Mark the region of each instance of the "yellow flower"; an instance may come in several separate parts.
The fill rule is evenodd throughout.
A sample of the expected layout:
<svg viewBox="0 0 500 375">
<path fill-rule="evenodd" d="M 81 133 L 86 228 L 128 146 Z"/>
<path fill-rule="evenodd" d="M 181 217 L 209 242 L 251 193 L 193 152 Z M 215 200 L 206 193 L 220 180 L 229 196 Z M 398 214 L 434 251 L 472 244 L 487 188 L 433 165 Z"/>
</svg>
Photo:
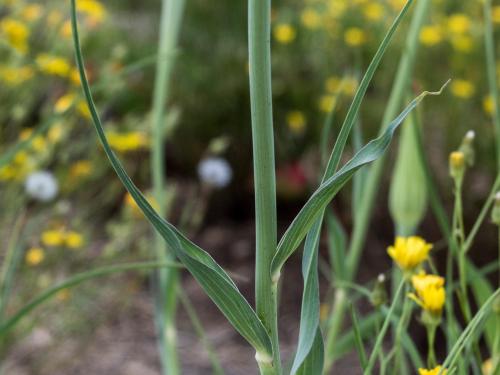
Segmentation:
<svg viewBox="0 0 500 375">
<path fill-rule="evenodd" d="M 44 245 L 49 246 L 62 246 L 65 240 L 64 232 L 60 230 L 47 230 L 42 233 L 41 240 Z"/>
<path fill-rule="evenodd" d="M 378 21 L 382 18 L 384 14 L 384 10 L 383 6 L 379 3 L 374 2 L 374 3 L 367 4 L 363 9 L 363 12 L 365 16 L 368 20 L 374 21 Z"/>
<path fill-rule="evenodd" d="M 500 5 L 498 5 L 493 7 L 492 8 L 492 21 L 495 23 L 499 23 L 500 25 Z"/>
<path fill-rule="evenodd" d="M 462 34 L 466 33 L 470 30 L 471 22 L 469 18 L 464 14 L 458 13 L 452 15 L 448 18 L 447 27 L 449 31 L 453 34 Z"/>
<path fill-rule="evenodd" d="M 432 249 L 432 244 L 427 243 L 423 238 L 416 236 L 409 237 L 397 237 L 394 246 L 390 246 L 387 251 L 389 255 L 398 265 L 402 269 L 406 271 L 410 271 L 414 269 L 427 259 L 429 251 Z"/>
<path fill-rule="evenodd" d="M 274 38 L 275 38 L 277 42 L 284 44 L 288 44 L 292 42 L 295 38 L 296 36 L 296 31 L 293 26 L 287 23 L 283 23 L 275 26 L 273 32 Z"/>
<path fill-rule="evenodd" d="M 144 134 L 144 133 L 136 131 L 124 133 L 109 132 L 107 135 L 110 146 L 120 152 L 125 152 L 134 151 L 140 149 L 148 145 L 147 139 Z"/>
<path fill-rule="evenodd" d="M 28 48 L 27 43 L 29 36 L 29 30 L 25 24 L 19 21 L 15 20 L 11 18 L 4 18 L 0 23 L 0 29 L 6 37 L 8 43 L 16 50 L 21 53 L 26 53 Z"/>
<path fill-rule="evenodd" d="M 77 3 L 77 10 L 87 15 L 91 20 L 93 24 L 99 23 L 103 21 L 106 15 L 106 11 L 103 5 L 99 1 L 93 0 L 79 0 Z"/>
<path fill-rule="evenodd" d="M 71 83 L 77 86 L 79 86 L 81 82 L 80 80 L 80 76 L 79 72 L 76 68 L 72 68 L 69 73 L 68 76 Z"/>
<path fill-rule="evenodd" d="M 467 99 L 471 97 L 474 93 L 475 92 L 475 88 L 472 82 L 465 80 L 461 79 L 457 79 L 452 82 L 451 86 L 451 90 L 452 94 L 459 98 L 463 99 Z"/>
<path fill-rule="evenodd" d="M 415 290 L 416 294 L 410 293 L 409 297 L 413 300 L 423 309 L 435 315 L 440 315 L 444 306 L 446 295 L 444 285 L 445 281 L 444 278 L 436 275 L 428 275 L 423 272 L 412 277 L 412 284 Z"/>
<path fill-rule="evenodd" d="M 326 79 L 325 86 L 326 90 L 330 93 L 336 93 L 341 83 L 340 79 L 339 78 L 335 76 L 332 76 Z"/>
<path fill-rule="evenodd" d="M 336 104 L 335 97 L 332 95 L 324 95 L 320 98 L 319 103 L 319 108 L 322 112 L 329 113 Z"/>
<path fill-rule="evenodd" d="M 458 169 L 463 168 L 465 161 L 465 156 L 463 152 L 459 151 L 455 151 L 450 153 L 449 160 L 450 167 L 453 168 Z"/>
<path fill-rule="evenodd" d="M 426 369 L 420 368 L 419 371 L 419 375 L 437 375 L 439 374 L 441 370 L 441 366 L 438 366 L 433 369 L 428 370 Z M 447 374 L 447 370 L 445 369 L 443 369 L 441 373 L 442 375 L 446 375 Z"/>
<path fill-rule="evenodd" d="M 17 67 L 5 66 L 1 65 L 0 68 L 0 79 L 6 83 L 11 86 L 17 86 L 32 78 L 34 74 L 33 69 L 28 66 L 23 66 Z"/>
<path fill-rule="evenodd" d="M 459 35 L 452 38 L 451 41 L 452 46 L 455 50 L 460 52 L 467 53 L 471 51 L 473 47 L 473 41 L 471 37 L 466 35 Z"/>
<path fill-rule="evenodd" d="M 69 20 L 67 20 L 62 24 L 60 28 L 59 33 L 63 38 L 67 39 L 71 38 L 72 34 L 71 24 Z"/>
<path fill-rule="evenodd" d="M 491 115 L 494 111 L 494 101 L 492 96 L 490 95 L 489 95 L 483 99 L 483 108 L 486 113 Z"/>
<path fill-rule="evenodd" d="M 346 44 L 353 47 L 357 47 L 362 45 L 364 44 L 366 40 L 366 36 L 365 32 L 361 29 L 356 27 L 352 27 L 348 29 L 347 29 L 344 34 L 344 40 Z"/>
<path fill-rule="evenodd" d="M 76 106 L 76 107 L 78 111 L 84 118 L 89 119 L 91 118 L 91 114 L 86 101 L 82 100 L 79 100 Z"/>
<path fill-rule="evenodd" d="M 355 92 L 358 87 L 358 80 L 354 77 L 347 77 L 343 79 L 343 90 L 342 88 L 343 93 L 350 96 L 354 95 Z"/>
<path fill-rule="evenodd" d="M 75 95 L 73 93 L 69 93 L 60 97 L 56 102 L 54 106 L 54 109 L 55 113 L 60 114 L 66 112 L 73 104 L 75 99 Z"/>
<path fill-rule="evenodd" d="M 133 216 L 139 218 L 144 218 L 142 211 L 138 206 L 132 196 L 127 192 L 124 198 L 124 204 L 129 207 L 131 208 Z M 159 206 L 158 206 L 157 202 L 153 196 L 150 193 L 146 194 L 146 198 L 151 206 L 157 211 Z"/>
<path fill-rule="evenodd" d="M 316 29 L 321 26 L 321 18 L 318 12 L 313 9 L 307 8 L 302 11 L 301 16 L 301 21 L 303 25 L 307 28 L 312 29 Z"/>
<path fill-rule="evenodd" d="M 43 9 L 40 5 L 36 4 L 32 4 L 27 6 L 23 9 L 21 14 L 23 18 L 27 21 L 33 21 L 37 19 L 41 16 Z"/>
<path fill-rule="evenodd" d="M 35 266 L 39 264 L 44 260 L 45 256 L 44 250 L 42 248 L 38 247 L 31 247 L 27 252 L 25 256 L 25 260 L 27 264 L 31 266 Z"/>
<path fill-rule="evenodd" d="M 435 25 L 429 25 L 422 27 L 419 37 L 421 43 L 426 46 L 434 46 L 438 44 L 442 41 L 443 37 L 442 32 L 440 27 Z"/>
<path fill-rule="evenodd" d="M 61 57 L 56 56 L 47 54 L 39 54 L 36 58 L 36 62 L 40 70 L 45 73 L 50 75 L 54 75 L 64 77 L 66 77 L 70 71 L 70 66 L 67 60 Z"/>
<path fill-rule="evenodd" d="M 50 128 L 48 132 L 47 137 L 49 141 L 54 143 L 60 141 L 63 135 L 63 127 L 62 123 L 58 122 L 58 123 L 53 124 Z"/>
<path fill-rule="evenodd" d="M 290 129 L 293 133 L 299 134 L 303 132 L 306 125 L 306 119 L 304 115 L 301 111 L 296 110 L 294 111 L 288 112 L 287 117 L 286 115 L 287 124 Z"/>
<path fill-rule="evenodd" d="M 67 247 L 71 249 L 75 249 L 80 248 L 83 244 L 83 239 L 82 235 L 77 232 L 73 231 L 70 231 L 66 233 L 65 232 L 64 241 Z"/>
<path fill-rule="evenodd" d="M 92 170 L 92 165 L 90 161 L 86 160 L 81 160 L 76 162 L 72 165 L 70 169 L 70 173 L 71 177 L 76 178 L 90 175 L 90 174 Z"/>
</svg>

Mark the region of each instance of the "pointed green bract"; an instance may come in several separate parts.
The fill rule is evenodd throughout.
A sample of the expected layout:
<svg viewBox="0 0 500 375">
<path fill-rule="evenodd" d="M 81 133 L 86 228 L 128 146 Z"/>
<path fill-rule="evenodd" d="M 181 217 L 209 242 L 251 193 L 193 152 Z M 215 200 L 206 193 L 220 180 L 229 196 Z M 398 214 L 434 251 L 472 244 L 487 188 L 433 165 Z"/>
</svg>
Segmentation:
<svg viewBox="0 0 500 375">
<path fill-rule="evenodd" d="M 159 216 L 151 206 L 137 187 L 133 183 L 109 145 L 92 97 L 85 72 L 78 34 L 75 0 L 71 0 L 71 16 L 76 59 L 85 96 L 92 118 L 95 129 L 112 166 L 124 186 L 133 198 L 146 217 L 164 239 L 169 247 L 195 278 L 208 295 L 238 332 L 260 353 L 271 356 L 273 351 L 268 333 L 252 308 L 231 279 L 210 255 L 184 237 L 174 226 Z"/>
</svg>

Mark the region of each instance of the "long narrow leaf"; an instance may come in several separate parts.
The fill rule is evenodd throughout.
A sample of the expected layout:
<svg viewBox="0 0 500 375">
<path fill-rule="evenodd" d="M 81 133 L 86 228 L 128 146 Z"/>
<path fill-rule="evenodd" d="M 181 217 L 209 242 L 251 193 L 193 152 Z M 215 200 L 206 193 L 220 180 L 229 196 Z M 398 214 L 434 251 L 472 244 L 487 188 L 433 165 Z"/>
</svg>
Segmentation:
<svg viewBox="0 0 500 375">
<path fill-rule="evenodd" d="M 394 133 L 397 128 L 415 107 L 428 95 L 440 95 L 442 91 L 448 82 L 446 82 L 440 90 L 436 92 L 431 92 L 425 91 L 413 100 L 399 115 L 396 119 L 391 122 L 384 133 L 379 137 L 371 141 L 367 144 L 349 161 L 337 172 L 323 183 L 313 194 L 295 218 L 279 242 L 277 252 L 273 259 L 271 271 L 274 278 L 277 278 L 283 265 L 298 247 L 305 236 L 312 226 L 315 220 L 322 215 L 324 209 L 344 185 L 352 177 L 355 172 L 363 166 L 376 160 L 383 155 L 390 143 Z"/>
<path fill-rule="evenodd" d="M 108 142 L 92 97 L 85 71 L 78 33 L 75 0 L 71 0 L 71 17 L 76 60 L 80 75 L 82 86 L 97 134 L 107 156 L 112 166 L 122 183 L 150 222 L 165 240 L 170 248 L 195 278 L 237 331 L 254 347 L 257 352 L 270 356 L 272 355 L 272 348 L 270 338 L 264 326 L 248 302 L 239 291 L 233 281 L 213 259 L 210 255 L 184 237 L 175 227 L 158 215 L 129 177 L 118 159 L 113 152 Z"/>
</svg>

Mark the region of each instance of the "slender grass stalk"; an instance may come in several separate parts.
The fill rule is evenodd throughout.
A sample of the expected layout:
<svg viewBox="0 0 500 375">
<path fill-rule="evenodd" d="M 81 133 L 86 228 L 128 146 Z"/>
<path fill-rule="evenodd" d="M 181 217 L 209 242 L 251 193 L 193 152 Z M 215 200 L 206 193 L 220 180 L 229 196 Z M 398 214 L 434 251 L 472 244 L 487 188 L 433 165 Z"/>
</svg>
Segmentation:
<svg viewBox="0 0 500 375">
<path fill-rule="evenodd" d="M 153 97 L 152 120 L 152 150 L 151 165 L 154 196 L 157 202 L 159 216 L 164 217 L 166 213 L 165 191 L 165 155 L 164 151 L 165 133 L 165 108 L 170 92 L 170 82 L 175 59 L 175 51 L 177 47 L 184 6 L 184 0 L 163 0 L 162 4 L 155 84 Z M 178 357 L 176 349 L 176 334 L 175 321 L 177 305 L 177 293 L 178 275 L 176 269 L 164 269 L 158 270 L 158 289 L 156 298 L 157 310 L 157 322 L 160 332 L 160 355 L 164 374 L 175 375 L 180 373 Z M 160 234 L 155 231 L 155 239 L 154 246 L 158 261 L 174 260 L 175 256 L 167 250 L 166 245 Z"/>
<path fill-rule="evenodd" d="M 492 0 L 483 0 L 484 20 L 484 29 L 486 61 L 486 66 L 490 95 L 493 101 L 493 111 L 492 115 L 495 128 L 496 136 L 497 169 L 500 170 L 500 112 L 499 95 L 497 83 L 496 70 L 495 52 L 494 35 L 492 19 Z"/>
<path fill-rule="evenodd" d="M 281 368 L 277 323 L 277 282 L 272 282 L 270 271 L 271 262 L 276 250 L 277 238 L 277 224 L 276 201 L 274 144 L 272 109 L 270 29 L 271 0 L 249 0 L 248 7 L 248 27 L 250 90 L 252 126 L 254 178 L 255 194 L 256 242 L 255 290 L 256 296 L 256 311 L 270 335 L 273 348 L 272 367 L 260 356 L 257 357 L 262 374 L 281 374 Z"/>
<path fill-rule="evenodd" d="M 401 294 L 405 286 L 405 280 L 402 280 L 398 287 L 394 298 L 383 324 L 377 337 L 371 354 L 369 358 L 368 363 L 363 373 L 365 375 L 371 375 L 380 350 L 382 346 L 383 340 L 388 329 L 398 301 Z"/>
<path fill-rule="evenodd" d="M 117 273 L 135 270 L 140 270 L 164 267 L 183 268 L 182 264 L 174 262 L 144 262 L 140 263 L 134 263 L 106 266 L 79 273 L 52 287 L 43 292 L 21 308 L 8 319 L 0 324 L 0 339 L 9 331 L 24 317 L 41 304 L 45 302 L 62 290 L 73 287 L 85 281 L 112 274 Z"/>
</svg>

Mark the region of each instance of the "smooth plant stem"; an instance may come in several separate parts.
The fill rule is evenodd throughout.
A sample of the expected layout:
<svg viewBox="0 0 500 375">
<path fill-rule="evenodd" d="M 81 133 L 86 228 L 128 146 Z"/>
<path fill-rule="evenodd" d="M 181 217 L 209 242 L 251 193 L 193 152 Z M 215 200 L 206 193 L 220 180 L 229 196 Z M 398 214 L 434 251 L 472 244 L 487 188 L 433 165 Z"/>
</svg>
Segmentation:
<svg viewBox="0 0 500 375">
<path fill-rule="evenodd" d="M 412 310 L 411 305 L 411 300 L 406 296 L 409 291 L 409 285 L 407 281 L 405 283 L 405 292 L 403 295 L 403 306 L 402 313 L 397 326 L 394 339 L 395 341 L 394 347 L 395 351 L 395 355 L 394 374 L 399 374 L 402 368 L 403 363 L 404 359 L 404 353 L 402 345 L 402 340 L 403 334 L 407 329 L 410 319 Z"/>
<path fill-rule="evenodd" d="M 434 325 L 427 326 L 428 349 L 427 364 L 429 368 L 433 368 L 437 365 L 436 360 L 435 350 L 434 348 L 436 331 L 437 327 L 435 325 Z"/>
<path fill-rule="evenodd" d="M 158 214 L 164 218 L 166 212 L 165 199 L 165 155 L 164 151 L 165 117 L 165 106 L 169 97 L 171 76 L 174 63 L 174 53 L 177 47 L 178 39 L 184 6 L 184 0 L 163 0 L 160 23 L 160 29 L 152 112 L 152 152 L 151 163 L 153 190 L 158 207 Z M 161 357 L 163 374 L 176 375 L 180 373 L 178 357 L 176 349 L 176 335 L 175 320 L 177 305 L 177 290 L 178 278 L 177 271 L 173 269 L 160 269 L 158 273 L 158 281 L 157 310 L 160 315 L 157 319 L 159 320 Z M 167 251 L 166 245 L 160 234 L 155 231 L 155 239 L 154 246 L 158 261 L 174 260 L 174 255 Z"/>
<path fill-rule="evenodd" d="M 409 87 L 415 60 L 418 48 L 420 30 L 425 20 L 430 0 L 419 0 L 416 5 L 412 19 L 404 51 L 399 64 L 397 74 L 392 89 L 388 104 L 385 110 L 379 134 L 383 132 L 392 118 L 396 116 L 405 94 Z M 356 217 L 346 265 L 349 280 L 352 280 L 356 275 L 372 212 L 384 164 L 384 157 L 373 164 L 366 177 L 362 200 Z M 333 318 L 339 322 L 339 329 L 333 332 L 329 332 L 330 336 L 329 343 L 326 349 L 326 360 L 325 367 L 330 368 L 333 363 L 331 352 L 340 332 L 340 327 L 347 309 L 347 299 L 342 299 L 339 301 L 342 305 L 334 307 L 334 313 L 340 315 Z"/>
<path fill-rule="evenodd" d="M 492 17 L 492 0 L 483 0 L 484 20 L 484 28 L 486 63 L 487 76 L 489 85 L 490 95 L 493 102 L 493 111 L 492 116 L 495 128 L 496 136 L 497 167 L 500 172 L 500 112 L 499 95 L 497 83 L 496 70 L 494 35 Z"/>
<path fill-rule="evenodd" d="M 392 317 L 394 313 L 397 302 L 403 290 L 406 282 L 402 280 L 398 288 L 393 301 L 382 326 L 380 332 L 377 337 L 371 354 L 369 358 L 368 364 L 366 368 L 363 373 L 364 375 L 368 375 L 372 373 L 378 354 L 383 342 L 383 340 L 387 331 Z"/>
<path fill-rule="evenodd" d="M 262 373 L 281 374 L 281 365 L 278 336 L 277 321 L 277 279 L 274 283 L 270 276 L 271 262 L 276 250 L 277 238 L 277 226 L 275 172 L 274 140 L 272 108 L 271 67 L 270 31 L 271 0 L 248 0 L 248 34 L 249 56 L 250 94 L 252 125 L 253 157 L 255 198 L 256 244 L 255 286 L 257 314 L 266 328 L 271 338 L 273 350 L 272 368 L 258 360 Z"/>
<path fill-rule="evenodd" d="M 181 290 L 178 294 L 181 302 L 186 312 L 189 317 L 191 322 L 207 353 L 210 361 L 212 365 L 212 374 L 217 375 L 223 375 L 224 373 L 218 357 L 213 347 L 207 337 L 203 326 L 197 313 L 188 296 L 185 292 Z"/>
</svg>

